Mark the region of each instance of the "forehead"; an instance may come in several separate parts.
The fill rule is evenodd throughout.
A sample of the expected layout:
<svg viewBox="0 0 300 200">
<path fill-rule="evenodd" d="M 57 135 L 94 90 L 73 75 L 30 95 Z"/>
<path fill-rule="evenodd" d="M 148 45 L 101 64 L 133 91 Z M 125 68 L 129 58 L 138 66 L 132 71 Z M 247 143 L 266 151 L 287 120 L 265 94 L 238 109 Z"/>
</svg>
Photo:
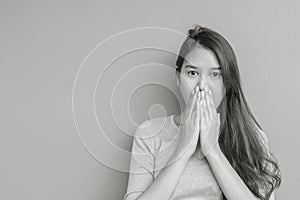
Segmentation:
<svg viewBox="0 0 300 200">
<path fill-rule="evenodd" d="M 191 65 L 202 69 L 215 68 L 220 68 L 218 61 L 215 55 L 211 50 L 203 48 L 203 47 L 196 46 L 188 52 L 185 57 L 184 66 L 187 65 Z"/>
</svg>

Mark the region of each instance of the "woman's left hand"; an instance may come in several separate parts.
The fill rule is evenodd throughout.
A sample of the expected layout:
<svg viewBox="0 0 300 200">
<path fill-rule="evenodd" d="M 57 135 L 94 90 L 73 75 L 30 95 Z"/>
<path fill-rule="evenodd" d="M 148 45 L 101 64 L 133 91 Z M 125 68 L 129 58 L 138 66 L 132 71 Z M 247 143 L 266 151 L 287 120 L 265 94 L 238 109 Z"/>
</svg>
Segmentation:
<svg viewBox="0 0 300 200">
<path fill-rule="evenodd" d="M 201 151 L 203 152 L 204 156 L 206 156 L 215 148 L 219 148 L 218 137 L 219 139 L 220 130 L 219 132 L 220 126 L 220 115 L 217 111 L 212 98 L 212 94 L 210 90 L 209 90 L 207 86 L 206 85 L 204 91 L 201 91 L 200 110 L 200 137 Z"/>
</svg>

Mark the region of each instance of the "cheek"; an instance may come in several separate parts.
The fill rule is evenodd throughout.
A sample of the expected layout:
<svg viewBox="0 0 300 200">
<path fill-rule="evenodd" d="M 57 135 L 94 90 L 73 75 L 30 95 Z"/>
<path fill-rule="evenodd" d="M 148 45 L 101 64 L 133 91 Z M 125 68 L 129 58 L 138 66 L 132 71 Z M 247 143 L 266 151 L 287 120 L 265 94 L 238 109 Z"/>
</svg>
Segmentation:
<svg viewBox="0 0 300 200">
<path fill-rule="evenodd" d="M 218 86 L 220 87 L 211 88 L 212 92 L 212 95 L 213 101 L 216 107 L 217 108 L 221 102 L 225 94 L 225 91 L 223 86 Z"/>
<path fill-rule="evenodd" d="M 188 102 L 192 89 L 191 90 L 190 86 L 182 84 L 181 83 L 180 88 L 181 94 L 186 104 Z"/>
<path fill-rule="evenodd" d="M 191 95 L 191 93 L 193 89 L 195 84 L 192 81 L 181 79 L 180 90 L 183 98 L 186 104 L 189 100 Z"/>
</svg>

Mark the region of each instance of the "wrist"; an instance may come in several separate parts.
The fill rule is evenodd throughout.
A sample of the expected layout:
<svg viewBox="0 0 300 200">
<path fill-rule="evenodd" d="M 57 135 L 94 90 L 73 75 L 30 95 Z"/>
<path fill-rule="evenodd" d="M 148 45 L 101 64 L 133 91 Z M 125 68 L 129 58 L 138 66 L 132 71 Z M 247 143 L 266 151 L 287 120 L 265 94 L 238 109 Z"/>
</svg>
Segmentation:
<svg viewBox="0 0 300 200">
<path fill-rule="evenodd" d="M 189 152 L 180 151 L 177 149 L 176 149 L 172 156 L 172 159 L 177 162 L 177 161 L 182 162 L 187 162 L 190 158 L 191 157 L 189 153 Z"/>
<path fill-rule="evenodd" d="M 223 152 L 221 150 L 219 144 L 217 144 L 208 152 L 207 153 L 206 157 L 209 159 L 213 157 L 217 156 L 221 153 Z"/>
</svg>

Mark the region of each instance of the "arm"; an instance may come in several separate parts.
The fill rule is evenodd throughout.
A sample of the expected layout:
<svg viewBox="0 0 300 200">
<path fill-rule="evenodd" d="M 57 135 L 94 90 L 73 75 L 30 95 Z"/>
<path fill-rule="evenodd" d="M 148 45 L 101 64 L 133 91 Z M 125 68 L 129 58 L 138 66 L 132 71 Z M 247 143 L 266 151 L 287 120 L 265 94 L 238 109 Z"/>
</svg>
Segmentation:
<svg viewBox="0 0 300 200">
<path fill-rule="evenodd" d="M 187 156 L 183 156 L 181 157 L 173 163 L 169 165 L 169 162 L 173 160 L 176 156 L 175 152 L 171 157 L 167 165 L 160 173 L 145 192 L 137 199 L 142 200 L 151 200 L 153 199 L 168 200 L 170 199 L 186 166 L 189 158 Z"/>
<path fill-rule="evenodd" d="M 220 114 L 216 112 L 216 107 L 214 104 L 211 91 L 205 85 L 205 90 L 201 94 L 202 97 L 201 102 L 201 142 L 202 151 L 206 156 L 212 170 L 224 194 L 228 200 L 256 200 L 258 199 L 251 191 L 238 174 L 227 159 L 221 150 L 218 141 L 220 130 L 219 132 L 220 124 Z M 268 152 L 268 146 L 266 137 L 263 138 L 262 132 L 263 131 L 259 132 L 260 140 Z M 274 199 L 274 194 L 272 194 L 270 199 Z"/>
<path fill-rule="evenodd" d="M 145 138 L 143 137 L 148 135 L 154 130 L 149 130 L 146 128 L 147 122 L 146 122 L 137 128 L 133 142 L 132 149 L 131 159 L 130 164 L 130 172 L 128 181 L 127 192 L 124 196 L 122 200 L 134 200 L 157 199 L 166 200 L 170 199 L 187 164 L 189 159 L 189 154 L 186 154 L 178 159 L 174 161 L 174 158 L 178 158 L 179 154 L 177 150 L 173 153 L 165 167 L 161 171 L 158 176 L 154 179 L 155 162 L 155 158 L 154 141 L 151 137 Z"/>
<path fill-rule="evenodd" d="M 131 199 L 148 200 L 158 199 L 163 200 L 168 200 L 172 197 L 178 183 L 190 158 L 195 151 L 199 136 L 199 120 L 200 116 L 199 109 L 199 103 L 195 103 L 200 99 L 200 93 L 194 90 L 191 95 L 188 105 L 185 109 L 185 113 L 183 114 L 184 122 L 180 128 L 180 137 L 178 137 L 179 141 L 175 150 L 164 167 L 155 179 L 154 178 L 153 172 L 160 163 L 155 163 L 156 160 L 155 155 L 157 150 L 155 150 L 155 143 L 153 139 L 146 143 L 144 142 L 147 140 L 140 138 L 134 140 L 132 153 L 138 151 L 146 155 L 139 157 L 134 153 L 132 157 L 131 167 L 135 169 L 136 167 L 144 169 L 146 168 L 146 172 L 147 176 L 141 176 L 138 178 L 134 175 L 130 175 L 130 182 L 127 193 L 134 193 L 131 191 L 137 191 L 140 193 L 136 193 L 134 198 L 131 194 Z M 153 136 L 153 132 L 157 132 L 157 130 L 150 129 L 149 131 L 138 129 L 136 134 L 141 134 L 149 132 Z M 140 182 L 145 183 L 141 188 Z M 123 198 L 127 200 L 128 195 Z M 151 181 L 151 175 L 153 178 Z"/>
<path fill-rule="evenodd" d="M 208 154 L 207 159 L 218 182 L 224 194 L 228 200 L 256 200 L 256 198 L 248 188 L 247 186 L 239 176 L 229 162 L 223 153 L 218 145 L 216 145 L 213 151 Z"/>
<path fill-rule="evenodd" d="M 216 145 L 214 150 L 209 154 L 208 153 L 207 159 L 218 182 L 224 194 L 228 200 L 256 200 L 258 199 L 249 189 L 231 165 L 223 153 L 218 145 Z M 275 200 L 274 193 L 275 192 L 273 192 L 270 198 L 270 200 Z"/>
<path fill-rule="evenodd" d="M 220 130 L 219 132 L 220 124 L 220 114 L 216 112 L 216 107 L 214 104 L 211 92 L 206 85 L 205 88 L 201 93 L 202 98 L 200 101 L 201 121 L 200 119 L 201 129 L 201 149 L 203 153 L 206 157 L 214 174 L 216 179 L 224 194 L 228 200 L 256 200 L 255 196 L 249 189 L 231 165 L 221 150 L 218 141 Z"/>
</svg>

